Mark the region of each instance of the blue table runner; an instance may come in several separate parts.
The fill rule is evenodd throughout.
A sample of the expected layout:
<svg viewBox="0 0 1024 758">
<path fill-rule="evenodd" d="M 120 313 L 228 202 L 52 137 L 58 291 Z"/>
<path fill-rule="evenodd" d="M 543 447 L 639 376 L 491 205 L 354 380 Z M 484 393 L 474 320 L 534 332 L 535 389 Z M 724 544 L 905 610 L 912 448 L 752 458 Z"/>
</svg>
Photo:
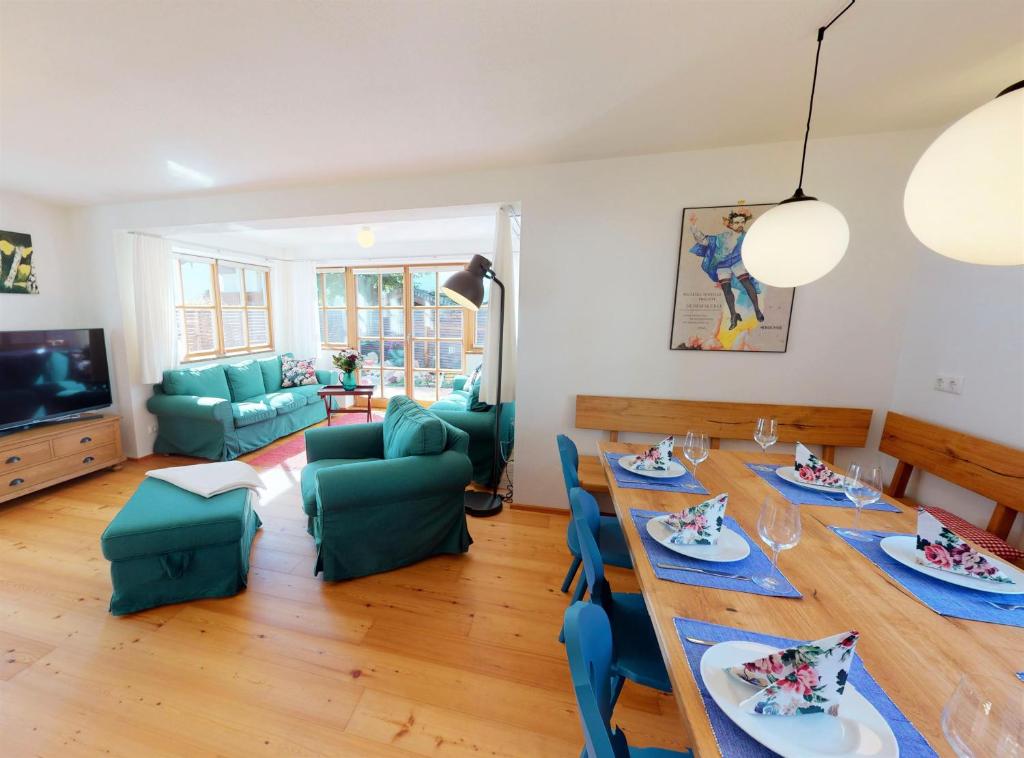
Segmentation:
<svg viewBox="0 0 1024 758">
<path fill-rule="evenodd" d="M 818 505 L 853 509 L 854 505 L 841 491 L 834 495 L 829 493 L 814 491 L 791 483 L 784 480 L 775 473 L 777 469 L 784 467 L 774 464 L 745 463 L 747 467 L 784 497 L 792 504 L 803 505 Z M 900 513 L 900 508 L 882 501 L 865 506 L 864 510 Z"/>
<path fill-rule="evenodd" d="M 621 457 L 632 455 L 628 453 L 605 453 L 607 459 L 618 486 L 625 488 L 679 493 L 710 494 L 684 465 L 684 475 L 672 478 L 655 478 L 647 477 L 627 471 L 618 462 Z M 673 461 L 682 465 L 678 458 L 672 457 Z"/>
</svg>

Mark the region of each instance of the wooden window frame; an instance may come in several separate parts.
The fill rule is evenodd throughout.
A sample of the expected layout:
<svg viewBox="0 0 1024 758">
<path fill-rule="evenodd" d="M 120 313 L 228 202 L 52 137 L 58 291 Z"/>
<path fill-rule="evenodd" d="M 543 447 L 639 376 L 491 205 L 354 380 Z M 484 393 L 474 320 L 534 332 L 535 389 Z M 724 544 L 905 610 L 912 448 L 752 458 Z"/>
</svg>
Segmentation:
<svg viewBox="0 0 1024 758">
<path fill-rule="evenodd" d="M 185 353 L 179 357 L 179 363 L 184 364 L 230 357 L 274 352 L 273 308 L 269 267 L 175 250 L 175 273 L 178 278 L 178 289 L 181 301 L 175 303 L 175 321 L 178 322 L 179 313 L 188 310 L 199 310 L 212 311 L 214 315 L 214 329 L 215 347 L 212 351 L 188 352 L 188 340 L 185 336 Z M 185 303 L 185 293 L 181 270 L 181 262 L 189 260 L 199 261 L 211 265 L 213 305 L 207 306 L 198 306 Z M 226 306 L 221 301 L 220 264 L 238 269 L 240 273 L 240 286 L 241 306 Z M 225 310 L 242 312 L 242 331 L 246 346 L 238 348 L 225 349 L 223 314 Z M 259 345 L 250 344 L 248 327 L 249 311 L 265 311 L 267 316 L 268 343 Z M 266 304 L 262 306 L 249 306 L 246 301 L 246 270 L 251 270 L 260 274 L 262 278 Z"/>
<path fill-rule="evenodd" d="M 353 289 L 354 279 L 348 272 L 348 267 L 326 267 L 315 269 L 318 282 L 318 309 L 320 325 L 321 342 L 320 346 L 323 351 L 336 351 L 349 346 L 349 342 L 339 343 L 328 342 L 327 316 L 329 311 L 345 311 L 346 338 L 350 341 L 352 337 L 350 311 L 354 309 L 353 301 L 354 295 Z M 326 293 L 326 287 L 325 274 L 340 273 L 345 275 L 345 306 L 329 306 L 324 302 L 320 302 L 320 292 Z"/>
</svg>

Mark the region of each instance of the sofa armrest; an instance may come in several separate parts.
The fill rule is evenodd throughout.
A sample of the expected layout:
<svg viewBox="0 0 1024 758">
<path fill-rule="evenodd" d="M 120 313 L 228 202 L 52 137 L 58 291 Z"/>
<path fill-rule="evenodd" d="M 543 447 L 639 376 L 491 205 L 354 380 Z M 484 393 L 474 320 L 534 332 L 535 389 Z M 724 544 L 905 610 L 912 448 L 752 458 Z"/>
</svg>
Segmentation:
<svg viewBox="0 0 1024 758">
<path fill-rule="evenodd" d="M 335 385 L 339 383 L 339 373 L 335 370 L 316 370 L 315 372 L 317 380 L 320 384 L 329 385 Z"/>
<path fill-rule="evenodd" d="M 447 443 L 446 450 L 452 450 L 468 456 L 470 441 L 470 437 L 468 433 L 447 422 L 442 420 L 446 428 L 447 438 Z"/>
<path fill-rule="evenodd" d="M 232 413 L 231 404 L 227 399 L 211 397 L 203 397 L 191 395 L 175 395 L 155 394 L 148 399 L 146 406 L 148 411 L 157 416 L 169 416 L 185 418 L 200 421 L 208 421 L 232 425 Z"/>
<path fill-rule="evenodd" d="M 437 455 L 386 459 L 347 464 L 323 469 L 316 474 L 316 489 L 319 512 L 324 515 L 359 509 L 370 509 L 383 504 L 414 501 L 464 489 L 469 484 L 472 474 L 472 466 L 467 456 L 451 449 Z"/>
<path fill-rule="evenodd" d="M 383 422 L 362 423 L 335 427 L 318 427 L 305 432 L 306 453 L 308 462 L 332 458 L 382 458 L 384 454 L 383 437 Z"/>
</svg>

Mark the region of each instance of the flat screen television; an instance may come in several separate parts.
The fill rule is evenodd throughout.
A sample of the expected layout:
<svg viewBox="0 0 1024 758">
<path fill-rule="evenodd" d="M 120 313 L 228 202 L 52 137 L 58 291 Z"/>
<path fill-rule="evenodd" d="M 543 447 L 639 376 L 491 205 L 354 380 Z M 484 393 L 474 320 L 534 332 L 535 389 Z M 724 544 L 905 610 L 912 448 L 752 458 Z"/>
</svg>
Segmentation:
<svg viewBox="0 0 1024 758">
<path fill-rule="evenodd" d="M 82 413 L 108 407 L 112 404 L 111 389 L 103 329 L 60 329 L 31 331 L 0 331 L 0 432 L 43 422 L 73 418 Z"/>
</svg>

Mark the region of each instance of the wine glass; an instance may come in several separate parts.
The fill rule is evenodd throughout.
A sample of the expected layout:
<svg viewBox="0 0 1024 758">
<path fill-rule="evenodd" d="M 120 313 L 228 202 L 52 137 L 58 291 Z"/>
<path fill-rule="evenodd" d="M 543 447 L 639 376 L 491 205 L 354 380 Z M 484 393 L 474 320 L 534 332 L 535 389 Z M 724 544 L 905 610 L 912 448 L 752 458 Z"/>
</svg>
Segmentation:
<svg viewBox="0 0 1024 758">
<path fill-rule="evenodd" d="M 766 498 L 762 504 L 758 521 L 758 533 L 761 538 L 772 550 L 772 574 L 765 576 L 754 576 L 752 582 L 765 589 L 778 590 L 784 585 L 775 575 L 778 571 L 777 565 L 780 552 L 793 547 L 799 542 L 802 530 L 799 506 L 780 499 Z"/>
<path fill-rule="evenodd" d="M 697 433 L 690 431 L 686 436 L 683 449 L 685 458 L 690 462 L 693 468 L 693 476 L 696 481 L 696 471 L 699 464 L 709 457 L 710 447 L 708 435 L 704 433 Z"/>
<path fill-rule="evenodd" d="M 1009 675 L 1003 681 L 995 677 L 964 674 L 942 712 L 941 725 L 947 741 L 959 758 L 980 758 L 998 755 L 1002 758 L 1024 758 L 1024 692 L 1020 691 L 1021 685 Z"/>
<path fill-rule="evenodd" d="M 767 449 L 776 443 L 778 439 L 777 422 L 775 418 L 765 417 L 757 418 L 754 434 L 754 440 L 761 448 L 767 459 Z"/>
<path fill-rule="evenodd" d="M 877 502 L 881 498 L 883 487 L 882 483 L 883 477 L 882 470 L 880 466 L 864 467 L 859 464 L 852 464 L 849 468 L 843 483 L 843 488 L 847 498 L 854 504 L 856 511 L 852 529 L 837 530 L 848 539 L 865 542 L 871 541 L 871 537 L 867 536 L 860 532 L 861 513 L 865 505 Z"/>
</svg>

